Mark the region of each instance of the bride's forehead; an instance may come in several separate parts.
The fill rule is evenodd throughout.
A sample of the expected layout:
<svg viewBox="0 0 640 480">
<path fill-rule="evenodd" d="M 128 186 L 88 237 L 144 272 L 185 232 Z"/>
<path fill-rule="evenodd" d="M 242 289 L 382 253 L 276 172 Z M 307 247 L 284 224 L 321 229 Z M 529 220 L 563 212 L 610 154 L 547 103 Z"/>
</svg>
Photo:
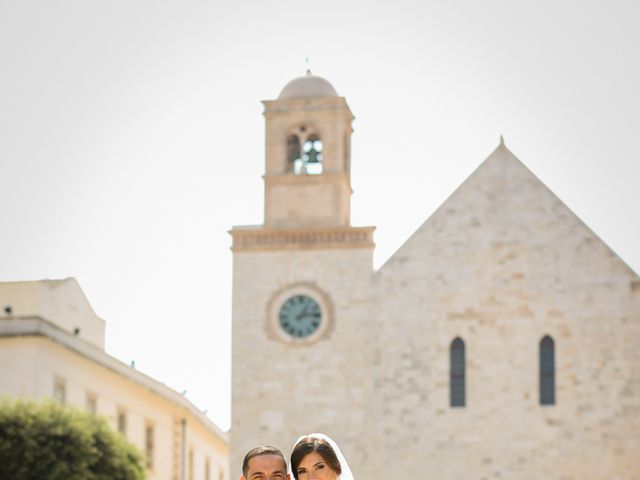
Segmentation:
<svg viewBox="0 0 640 480">
<path fill-rule="evenodd" d="M 313 465 L 319 462 L 324 462 L 324 458 L 318 453 L 314 451 L 313 451 L 304 456 L 300 463 L 300 465 Z"/>
</svg>

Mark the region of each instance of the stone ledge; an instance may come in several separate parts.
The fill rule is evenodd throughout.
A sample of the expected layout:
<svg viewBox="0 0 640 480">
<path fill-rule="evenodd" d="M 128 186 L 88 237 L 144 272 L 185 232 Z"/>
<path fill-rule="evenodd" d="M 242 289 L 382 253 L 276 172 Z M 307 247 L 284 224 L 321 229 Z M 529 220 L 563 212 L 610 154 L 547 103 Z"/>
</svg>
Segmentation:
<svg viewBox="0 0 640 480">
<path fill-rule="evenodd" d="M 271 229 L 263 227 L 235 227 L 230 231 L 233 241 L 231 249 L 235 252 L 246 251 L 288 250 L 328 249 L 351 248 L 366 248 L 373 249 L 375 245 L 373 241 L 373 233 L 376 227 L 336 227 L 305 229 Z"/>
</svg>

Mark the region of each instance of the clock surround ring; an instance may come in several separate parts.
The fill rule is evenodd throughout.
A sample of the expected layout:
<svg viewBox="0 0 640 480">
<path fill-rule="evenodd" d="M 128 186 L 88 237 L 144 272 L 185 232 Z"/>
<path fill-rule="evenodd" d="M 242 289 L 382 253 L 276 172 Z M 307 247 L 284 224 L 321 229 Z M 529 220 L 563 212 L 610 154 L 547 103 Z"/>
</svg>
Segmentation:
<svg viewBox="0 0 640 480">
<path fill-rule="evenodd" d="M 270 337 L 290 345 L 310 345 L 324 338 L 329 334 L 333 327 L 333 305 L 328 294 L 318 287 L 315 283 L 309 282 L 297 282 L 299 283 L 290 284 L 282 288 L 273 294 L 268 304 L 267 315 L 267 329 Z M 295 296 L 299 296 L 310 297 L 319 307 L 322 316 L 320 323 L 316 329 L 307 336 L 299 337 L 294 336 L 284 330 L 280 320 L 280 313 L 281 309 L 285 303 Z"/>
</svg>

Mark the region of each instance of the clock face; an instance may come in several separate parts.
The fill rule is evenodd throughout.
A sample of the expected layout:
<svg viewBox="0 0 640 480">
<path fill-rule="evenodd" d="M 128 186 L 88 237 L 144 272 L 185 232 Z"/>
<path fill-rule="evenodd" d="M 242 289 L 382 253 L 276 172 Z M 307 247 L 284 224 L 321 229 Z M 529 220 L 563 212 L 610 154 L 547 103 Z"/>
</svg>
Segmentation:
<svg viewBox="0 0 640 480">
<path fill-rule="evenodd" d="M 320 306 L 314 299 L 307 295 L 299 294 L 289 298 L 282 304 L 279 314 L 279 322 L 282 329 L 288 334 L 294 337 L 301 338 L 307 337 L 317 330 L 322 320 L 322 312 Z"/>
</svg>

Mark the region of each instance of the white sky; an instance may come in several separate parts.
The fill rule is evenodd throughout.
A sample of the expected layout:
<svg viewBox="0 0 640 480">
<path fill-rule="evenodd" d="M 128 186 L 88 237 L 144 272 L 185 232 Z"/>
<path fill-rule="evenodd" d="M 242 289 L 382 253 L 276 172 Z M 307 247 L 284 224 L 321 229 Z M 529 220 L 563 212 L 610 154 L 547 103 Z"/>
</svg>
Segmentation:
<svg viewBox="0 0 640 480">
<path fill-rule="evenodd" d="M 263 121 L 261 99 L 274 99 L 287 81 L 304 73 L 306 56 L 314 73 L 329 79 L 355 113 L 353 144 L 353 225 L 376 225 L 376 265 L 380 265 L 422 223 L 495 147 L 502 132 L 510 149 L 636 271 L 640 270 L 639 181 L 640 149 L 640 2 L 635 1 L 313 1 L 58 1 L 0 0 L 0 280 L 76 277 L 97 313 L 107 321 L 107 352 L 181 391 L 223 428 L 229 428 L 231 283 L 230 226 L 262 223 Z"/>
</svg>

